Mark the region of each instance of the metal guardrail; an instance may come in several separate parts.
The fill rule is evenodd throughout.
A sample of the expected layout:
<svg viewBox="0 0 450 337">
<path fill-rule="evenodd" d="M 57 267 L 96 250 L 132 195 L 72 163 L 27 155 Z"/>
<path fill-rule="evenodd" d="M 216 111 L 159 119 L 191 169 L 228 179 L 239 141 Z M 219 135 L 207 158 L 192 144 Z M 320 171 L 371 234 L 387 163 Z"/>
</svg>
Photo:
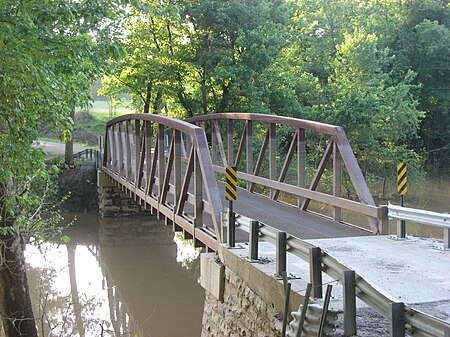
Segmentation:
<svg viewBox="0 0 450 337">
<path fill-rule="evenodd" d="M 403 207 L 395 205 L 389 204 L 388 207 L 388 217 L 398 220 L 397 232 L 400 233 L 400 221 L 410 221 L 431 226 L 439 227 L 444 228 L 444 239 L 443 241 L 444 249 L 450 249 L 450 214 L 446 213 L 441 213 L 430 211 L 418 209 Z"/>
<path fill-rule="evenodd" d="M 88 148 L 74 154 L 74 159 L 77 159 L 93 161 L 95 164 L 97 169 L 101 167 L 102 159 L 102 157 L 101 152 L 97 149 Z"/>
<path fill-rule="evenodd" d="M 279 276 L 286 271 L 286 255 L 287 251 L 309 263 L 310 269 L 310 279 L 313 289 L 313 296 L 321 298 L 322 278 L 322 271 L 344 286 L 344 330 L 348 336 L 356 334 L 356 296 L 390 321 L 390 337 L 405 336 L 405 332 L 418 337 L 450 337 L 450 324 L 442 320 L 407 306 L 391 296 L 380 292 L 376 287 L 352 270 L 318 247 L 289 234 L 280 231 L 270 226 L 243 216 L 239 215 L 235 219 L 237 226 L 247 229 L 250 234 L 249 245 L 249 258 L 256 260 L 258 256 L 258 239 L 263 239 L 276 245 L 276 272 Z"/>
<path fill-rule="evenodd" d="M 101 168 L 101 164 L 103 159 L 103 152 L 104 140 L 103 136 L 99 136 L 98 139 L 98 149 L 90 148 L 88 148 L 74 154 L 74 159 L 79 159 L 89 161 L 94 161 L 97 169 Z"/>
</svg>

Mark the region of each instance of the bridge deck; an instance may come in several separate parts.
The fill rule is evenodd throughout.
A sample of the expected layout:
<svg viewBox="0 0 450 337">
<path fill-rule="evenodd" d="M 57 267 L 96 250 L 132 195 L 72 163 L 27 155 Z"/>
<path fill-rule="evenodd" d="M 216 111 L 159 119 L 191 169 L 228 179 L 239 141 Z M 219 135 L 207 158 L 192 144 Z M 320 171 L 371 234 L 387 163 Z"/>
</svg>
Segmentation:
<svg viewBox="0 0 450 337">
<path fill-rule="evenodd" d="M 278 202 L 273 201 L 266 197 L 251 193 L 243 189 L 239 189 L 237 199 L 234 203 L 233 207 L 235 212 L 259 221 L 295 236 L 301 239 L 314 239 L 327 238 L 350 237 L 371 235 L 370 232 L 351 226 L 339 223 L 312 213 L 301 211 L 294 207 Z M 219 188 L 222 194 L 223 200 L 225 200 L 224 191 L 225 189 L 224 184 L 219 182 Z"/>
</svg>

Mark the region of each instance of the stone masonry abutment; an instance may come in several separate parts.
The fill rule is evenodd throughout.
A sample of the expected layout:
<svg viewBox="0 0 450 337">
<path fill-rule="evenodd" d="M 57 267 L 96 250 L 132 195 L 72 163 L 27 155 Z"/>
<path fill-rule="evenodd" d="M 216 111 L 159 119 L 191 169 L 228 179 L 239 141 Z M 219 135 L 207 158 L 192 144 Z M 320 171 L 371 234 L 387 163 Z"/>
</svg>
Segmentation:
<svg viewBox="0 0 450 337">
<path fill-rule="evenodd" d="M 213 253 L 201 254 L 201 283 L 206 292 L 202 331 L 202 337 L 248 336 L 263 337 L 277 337 L 281 335 L 285 296 L 285 290 L 282 283 L 272 276 L 260 270 L 251 263 L 239 257 L 222 245 L 217 255 Z M 297 292 L 291 292 L 291 308 L 298 308 L 299 304 L 303 299 Z"/>
</svg>

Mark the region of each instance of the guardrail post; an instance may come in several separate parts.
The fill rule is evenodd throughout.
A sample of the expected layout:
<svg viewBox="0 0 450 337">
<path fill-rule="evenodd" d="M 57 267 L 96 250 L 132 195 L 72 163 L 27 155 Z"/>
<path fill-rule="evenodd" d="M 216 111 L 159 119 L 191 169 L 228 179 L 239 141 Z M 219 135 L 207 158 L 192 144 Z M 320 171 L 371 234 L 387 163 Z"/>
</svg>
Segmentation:
<svg viewBox="0 0 450 337">
<path fill-rule="evenodd" d="M 228 216 L 228 233 L 227 231 L 228 237 L 227 242 L 229 247 L 235 247 L 235 215 L 233 209 L 233 204 L 231 201 L 229 205 Z"/>
<path fill-rule="evenodd" d="M 348 271 L 344 271 L 343 276 L 343 295 L 344 305 L 343 309 L 344 313 L 344 336 L 351 336 L 356 335 L 357 330 L 356 323 L 356 304 L 355 281 L 355 272 L 352 270 Z"/>
<path fill-rule="evenodd" d="M 388 235 L 389 233 L 389 226 L 388 207 L 385 205 L 379 207 L 378 216 L 379 226 L 378 224 L 379 230 L 381 235 Z"/>
<path fill-rule="evenodd" d="M 281 277 L 284 271 L 286 271 L 286 243 L 287 239 L 286 232 L 280 232 L 282 231 L 278 232 L 277 231 L 276 240 L 276 275 Z"/>
<path fill-rule="evenodd" d="M 397 220 L 397 238 L 406 238 L 406 229 L 405 222 L 406 221 L 398 219 L 400 220 Z"/>
<path fill-rule="evenodd" d="M 390 303 L 389 309 L 390 329 L 390 337 L 405 337 L 405 310 L 404 303 L 401 302 L 397 303 Z"/>
<path fill-rule="evenodd" d="M 309 251 L 309 255 L 310 261 L 309 260 L 310 274 L 310 283 L 312 283 L 312 293 L 314 298 L 322 298 L 322 278 L 321 255 L 321 249 L 318 247 L 311 247 Z"/>
<path fill-rule="evenodd" d="M 254 220 L 253 219 L 250 223 L 249 244 L 249 259 L 252 260 L 257 260 L 258 258 L 258 243 L 259 237 L 258 239 L 259 229 L 259 222 Z"/>
<path fill-rule="evenodd" d="M 228 225 L 227 214 L 228 214 L 227 210 L 223 210 L 220 215 L 221 215 L 221 226 L 222 234 L 221 232 L 222 238 L 222 242 L 225 244 L 229 243 L 228 242 Z"/>
<path fill-rule="evenodd" d="M 445 250 L 449 250 L 450 248 L 450 228 L 446 228 L 444 229 L 443 242 L 443 247 Z"/>
</svg>

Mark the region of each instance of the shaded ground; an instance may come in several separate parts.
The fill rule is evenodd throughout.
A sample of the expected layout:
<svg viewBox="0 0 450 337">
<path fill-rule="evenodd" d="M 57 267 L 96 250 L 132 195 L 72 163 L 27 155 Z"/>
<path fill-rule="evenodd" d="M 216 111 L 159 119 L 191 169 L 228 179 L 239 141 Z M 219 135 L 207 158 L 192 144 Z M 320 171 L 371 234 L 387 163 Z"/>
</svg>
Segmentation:
<svg viewBox="0 0 450 337">
<path fill-rule="evenodd" d="M 389 321 L 382 316 L 373 309 L 369 307 L 357 309 L 356 323 L 357 325 L 357 336 L 362 337 L 389 337 Z M 336 332 L 332 336 L 339 337 L 344 336 L 343 316 L 343 312 L 339 312 L 336 328 Z"/>
<path fill-rule="evenodd" d="M 98 212 L 97 173 L 95 163 L 87 161 L 69 169 L 63 171 L 59 176 L 60 194 L 61 197 L 69 195 L 68 199 L 63 202 L 62 207 L 65 212 L 75 213 Z"/>
</svg>

